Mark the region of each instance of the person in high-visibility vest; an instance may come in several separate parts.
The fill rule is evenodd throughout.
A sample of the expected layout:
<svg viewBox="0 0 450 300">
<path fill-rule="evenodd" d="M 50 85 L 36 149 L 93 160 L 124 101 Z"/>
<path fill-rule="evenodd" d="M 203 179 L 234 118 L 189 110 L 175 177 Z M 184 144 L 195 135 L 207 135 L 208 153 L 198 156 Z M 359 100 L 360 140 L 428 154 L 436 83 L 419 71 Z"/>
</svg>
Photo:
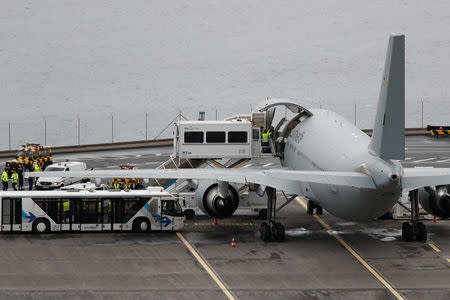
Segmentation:
<svg viewBox="0 0 450 300">
<path fill-rule="evenodd" d="M 120 184 L 116 181 L 114 184 L 114 189 L 120 189 Z"/>
<path fill-rule="evenodd" d="M 14 191 L 17 191 L 17 186 L 19 177 L 16 171 L 14 170 L 11 176 L 12 188 L 13 186 Z"/>
<path fill-rule="evenodd" d="M 34 167 L 34 172 L 41 172 L 42 170 L 40 166 L 36 161 Z M 35 177 L 35 181 L 39 180 L 38 179 L 38 177 Z"/>
<path fill-rule="evenodd" d="M 63 202 L 63 214 L 64 220 L 66 223 L 70 223 L 70 201 L 71 200 L 67 199 Z"/>
<path fill-rule="evenodd" d="M 8 180 L 9 182 L 8 173 L 5 171 L 4 170 L 1 176 L 3 187 L 3 191 L 7 191 L 8 189 Z"/>
<path fill-rule="evenodd" d="M 267 153 L 270 152 L 269 143 L 269 133 L 265 129 L 262 133 L 262 138 L 261 142 L 262 150 L 263 153 Z"/>
</svg>

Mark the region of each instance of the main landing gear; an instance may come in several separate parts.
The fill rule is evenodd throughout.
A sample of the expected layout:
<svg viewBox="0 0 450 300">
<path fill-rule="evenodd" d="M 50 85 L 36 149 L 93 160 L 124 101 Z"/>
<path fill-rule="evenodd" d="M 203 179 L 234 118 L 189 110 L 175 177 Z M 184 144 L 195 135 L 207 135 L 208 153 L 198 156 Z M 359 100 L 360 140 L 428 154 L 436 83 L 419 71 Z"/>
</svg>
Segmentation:
<svg viewBox="0 0 450 300">
<path fill-rule="evenodd" d="M 275 222 L 276 202 L 276 190 L 270 187 L 266 187 L 266 191 L 268 198 L 268 222 L 263 222 L 260 227 L 260 236 L 261 240 L 265 242 L 274 241 L 279 242 L 283 242 L 285 237 L 285 231 L 284 227 L 281 223 Z"/>
<path fill-rule="evenodd" d="M 402 237 L 404 241 L 410 242 L 414 240 L 414 237 L 418 241 L 426 241 L 427 237 L 427 233 L 426 226 L 421 222 L 419 222 L 419 215 L 418 194 L 419 196 L 418 190 L 414 190 L 409 192 L 409 198 L 411 205 L 411 218 L 410 222 L 404 222 L 402 226 Z"/>
</svg>

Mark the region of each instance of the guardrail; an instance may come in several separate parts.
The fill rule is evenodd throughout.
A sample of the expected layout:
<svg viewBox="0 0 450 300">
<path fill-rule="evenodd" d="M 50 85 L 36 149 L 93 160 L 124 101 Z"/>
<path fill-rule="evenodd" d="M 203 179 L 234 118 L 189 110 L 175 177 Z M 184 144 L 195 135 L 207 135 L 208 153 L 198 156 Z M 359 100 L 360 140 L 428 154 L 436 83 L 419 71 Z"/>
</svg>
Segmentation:
<svg viewBox="0 0 450 300">
<path fill-rule="evenodd" d="M 173 139 L 161 139 L 157 140 L 151 140 L 135 141 L 123 142 L 111 143 L 93 144 L 69 146 L 52 147 L 53 153 L 54 154 L 68 153 L 79 152 L 104 151 L 111 150 L 130 149 L 137 148 L 156 147 L 171 146 L 173 145 Z M 10 150 L 6 151 L 0 151 L 0 157 L 15 157 L 17 153 L 17 150 Z"/>
<path fill-rule="evenodd" d="M 93 144 L 68 146 L 52 147 L 53 153 L 56 154 L 66 153 L 81 152 L 102 151 L 113 150 L 128 149 L 139 148 L 154 147 L 173 146 L 173 139 L 159 139 L 157 140 L 149 140 L 135 141 L 123 142 L 111 143 Z M 405 136 L 420 135 L 428 135 L 429 131 L 424 128 L 409 128 L 405 130 Z M 9 150 L 5 151 L 0 151 L 0 157 L 13 157 L 17 155 L 17 150 Z M 365 129 L 361 130 L 370 136 L 372 135 L 372 129 Z"/>
</svg>

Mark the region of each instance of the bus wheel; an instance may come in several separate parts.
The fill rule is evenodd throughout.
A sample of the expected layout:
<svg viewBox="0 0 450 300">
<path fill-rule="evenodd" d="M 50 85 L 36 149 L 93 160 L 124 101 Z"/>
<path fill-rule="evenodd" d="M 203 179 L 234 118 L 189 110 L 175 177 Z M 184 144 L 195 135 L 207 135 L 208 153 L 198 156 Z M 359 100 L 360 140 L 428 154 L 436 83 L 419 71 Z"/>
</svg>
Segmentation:
<svg viewBox="0 0 450 300">
<path fill-rule="evenodd" d="M 141 233 L 150 231 L 150 224 L 147 218 L 137 218 L 133 223 L 133 227 L 135 232 L 139 232 Z"/>
<path fill-rule="evenodd" d="M 33 222 L 32 229 L 34 233 L 38 233 L 42 234 L 47 233 L 50 231 L 50 225 L 49 221 L 43 218 L 38 218 L 40 219 L 37 219 Z"/>
<path fill-rule="evenodd" d="M 194 218 L 195 216 L 195 211 L 191 209 L 186 209 L 184 212 L 184 213 L 186 220 L 190 220 Z"/>
</svg>

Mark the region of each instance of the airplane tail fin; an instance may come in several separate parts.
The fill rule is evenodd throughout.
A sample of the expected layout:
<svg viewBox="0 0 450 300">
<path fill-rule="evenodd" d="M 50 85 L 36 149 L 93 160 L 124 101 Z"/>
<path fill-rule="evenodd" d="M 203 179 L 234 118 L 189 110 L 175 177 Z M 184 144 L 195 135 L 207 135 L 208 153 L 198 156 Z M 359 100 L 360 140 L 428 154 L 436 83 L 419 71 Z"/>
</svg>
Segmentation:
<svg viewBox="0 0 450 300">
<path fill-rule="evenodd" d="M 375 122 L 372 137 L 369 146 L 369 152 L 383 159 L 387 159 L 404 160 L 405 152 L 405 61 L 405 35 L 391 35 L 389 41 L 388 49 L 383 74 Z"/>
</svg>

